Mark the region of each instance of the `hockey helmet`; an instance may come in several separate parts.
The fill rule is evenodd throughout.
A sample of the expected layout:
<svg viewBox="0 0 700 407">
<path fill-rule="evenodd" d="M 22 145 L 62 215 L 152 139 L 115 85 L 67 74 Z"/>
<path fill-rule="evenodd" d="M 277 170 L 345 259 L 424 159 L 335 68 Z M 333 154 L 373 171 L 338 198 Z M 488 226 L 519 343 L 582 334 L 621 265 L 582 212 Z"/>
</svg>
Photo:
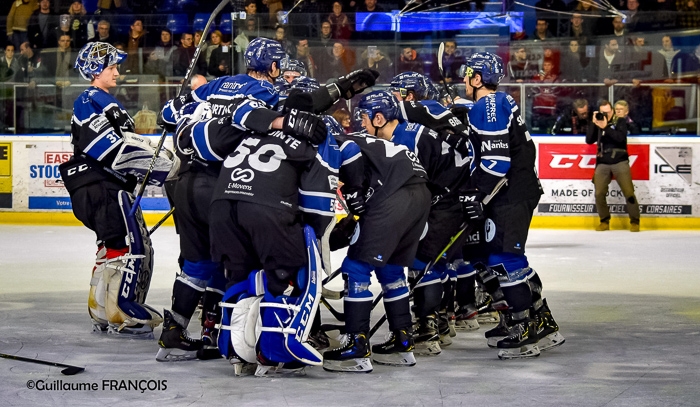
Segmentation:
<svg viewBox="0 0 700 407">
<path fill-rule="evenodd" d="M 409 91 L 414 92 L 415 96 L 419 101 L 427 98 L 428 90 L 428 86 L 425 76 L 419 73 L 411 71 L 408 71 L 395 76 L 391 81 L 389 90 L 392 92 L 398 92 L 403 99 L 407 96 Z"/>
<path fill-rule="evenodd" d="M 280 64 L 282 73 L 286 71 L 291 71 L 299 73 L 302 76 L 307 76 L 308 74 L 304 62 L 294 59 L 287 56 L 281 60 Z"/>
<path fill-rule="evenodd" d="M 268 72 L 271 68 L 273 62 L 277 62 L 279 68 L 281 60 L 286 57 L 286 55 L 280 43 L 274 40 L 261 37 L 258 37 L 250 42 L 244 56 L 247 70 L 248 69 L 259 72 Z"/>
<path fill-rule="evenodd" d="M 334 136 L 339 135 L 344 135 L 345 131 L 342 125 L 332 116 L 328 115 L 323 115 L 322 119 L 326 126 L 328 131 Z"/>
<path fill-rule="evenodd" d="M 289 94 L 292 89 L 299 89 L 304 92 L 312 92 L 320 88 L 319 82 L 315 79 L 304 76 L 298 76 L 293 79 L 292 82 L 287 82 L 286 80 L 279 78 L 275 83 L 279 94 L 281 98 L 286 98 Z"/>
<path fill-rule="evenodd" d="M 370 120 L 373 120 L 377 113 L 381 113 L 388 122 L 399 118 L 399 107 L 396 99 L 391 92 L 384 90 L 370 92 L 363 96 L 358 105 L 354 111 L 354 116 L 355 120 L 361 122 L 363 114 L 367 114 Z"/>
<path fill-rule="evenodd" d="M 502 60 L 498 55 L 488 52 L 479 52 L 471 55 L 465 64 L 461 66 L 458 75 L 461 77 L 473 77 L 474 74 L 479 73 L 482 78 L 482 83 L 490 85 L 498 85 L 505 75 L 504 70 L 504 66 Z"/>
<path fill-rule="evenodd" d="M 89 42 L 81 48 L 76 59 L 74 66 L 85 80 L 92 80 L 94 75 L 99 75 L 108 66 L 121 64 L 127 58 L 127 53 L 116 48 L 110 44 L 105 42 Z"/>
</svg>

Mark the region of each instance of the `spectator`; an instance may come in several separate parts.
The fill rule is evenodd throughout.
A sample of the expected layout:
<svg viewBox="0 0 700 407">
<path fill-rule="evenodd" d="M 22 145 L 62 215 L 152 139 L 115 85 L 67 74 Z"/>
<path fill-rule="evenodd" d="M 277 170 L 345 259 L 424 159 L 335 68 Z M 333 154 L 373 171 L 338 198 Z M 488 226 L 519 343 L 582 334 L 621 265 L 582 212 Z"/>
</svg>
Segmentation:
<svg viewBox="0 0 700 407">
<path fill-rule="evenodd" d="M 614 113 L 610 102 L 605 100 L 600 102 L 598 111 L 594 112 L 592 119 L 593 125 L 589 126 L 586 140 L 586 144 L 597 144 L 596 164 L 594 177 L 596 206 L 601 223 L 597 226 L 596 231 L 609 231 L 610 213 L 606 199 L 609 184 L 614 176 L 625 198 L 630 220 L 630 231 L 639 232 L 640 214 L 639 204 L 634 192 L 627 149 L 627 137 L 630 133 L 628 125 L 627 112 L 627 104 L 617 103 L 620 107 L 619 111 L 621 115 L 617 115 L 618 108 Z M 599 112 L 603 115 L 601 119 L 596 117 Z"/>
<path fill-rule="evenodd" d="M 628 31 L 634 32 L 635 31 L 639 31 L 643 28 L 642 26 L 638 27 L 640 20 L 641 15 L 639 11 L 639 0 L 627 0 L 627 9 L 624 13 L 626 14 L 626 23 Z"/>
<path fill-rule="evenodd" d="M 106 20 L 99 20 L 97 27 L 97 35 L 95 41 L 105 42 L 113 45 L 116 40 L 112 35 L 110 30 L 111 26 L 110 22 Z"/>
<path fill-rule="evenodd" d="M 36 78 L 41 76 L 40 67 L 41 69 L 41 62 L 40 51 L 33 49 L 28 41 L 26 41 L 20 45 L 20 58 L 19 56 L 20 74 L 15 79 L 18 81 L 29 83 L 31 88 L 36 85 Z"/>
<path fill-rule="evenodd" d="M 97 5 L 99 11 L 101 16 L 105 16 L 109 15 L 114 14 L 117 9 L 120 9 L 126 12 L 130 11 L 123 6 L 125 6 L 126 0 L 98 0 Z"/>
<path fill-rule="evenodd" d="M 587 135 L 588 126 L 591 121 L 592 113 L 589 108 L 588 101 L 585 99 L 574 99 L 571 109 L 567 109 L 561 114 L 557 118 L 552 128 L 551 135 L 565 134 L 584 135 Z"/>
<path fill-rule="evenodd" d="M 212 52 L 208 68 L 208 73 L 215 78 L 232 74 L 231 63 L 232 58 L 231 53 L 231 44 L 223 42 Z"/>
<path fill-rule="evenodd" d="M 589 78 L 585 68 L 588 67 L 589 60 L 582 51 L 579 43 L 577 39 L 572 39 L 568 42 L 568 46 L 560 57 L 560 69 L 562 81 L 571 82 L 587 82 Z"/>
<path fill-rule="evenodd" d="M 570 37 L 576 39 L 580 47 L 584 47 L 590 43 L 590 39 L 592 35 L 590 25 L 589 27 L 590 22 L 584 19 L 582 14 L 578 13 L 574 13 L 572 16 L 566 29 L 563 33 L 563 37 Z"/>
<path fill-rule="evenodd" d="M 317 72 L 317 66 L 313 58 L 310 53 L 309 45 L 309 41 L 305 38 L 298 39 L 296 50 L 296 59 L 302 62 L 306 68 L 308 73 L 307 77 L 316 78 Z"/>
<path fill-rule="evenodd" d="M 290 55 L 294 55 L 296 52 L 296 48 L 291 40 L 288 39 L 287 35 L 287 31 L 286 27 L 282 25 L 278 25 L 275 31 L 275 35 L 274 39 L 280 43 L 282 47 L 286 54 Z"/>
<path fill-rule="evenodd" d="M 238 58 L 239 71 L 244 71 L 245 68 L 244 63 L 244 54 L 250 42 L 257 37 L 257 29 L 256 20 L 253 18 L 247 18 L 245 24 L 246 22 L 246 28 L 240 32 L 238 36 L 233 41 L 235 45 Z M 207 65 L 210 68 L 212 67 L 211 62 Z M 207 70 L 211 73 L 211 68 Z"/>
<path fill-rule="evenodd" d="M 560 12 L 566 11 L 566 4 L 561 0 L 540 0 L 535 3 L 536 11 L 536 19 L 546 21 L 551 29 L 552 34 L 555 36 L 562 32 L 564 27 L 559 26 L 566 26 L 566 20 L 560 21 Z"/>
<path fill-rule="evenodd" d="M 604 82 L 606 86 L 611 86 L 618 82 L 622 78 L 624 66 L 624 57 L 619 49 L 618 38 L 609 38 L 605 44 L 603 49 L 598 58 L 597 65 L 597 73 L 598 81 Z"/>
<path fill-rule="evenodd" d="M 21 76 L 21 67 L 19 61 L 19 59 L 15 57 L 15 48 L 13 44 L 9 44 L 5 46 L 4 54 L 0 62 L 0 82 L 13 82 L 17 81 Z"/>
<path fill-rule="evenodd" d="M 407 46 L 402 48 L 402 50 L 396 65 L 398 73 L 411 71 L 423 74 L 423 65 L 422 61 L 418 59 L 418 55 L 416 50 L 409 46 Z"/>
<path fill-rule="evenodd" d="M 457 48 L 455 40 L 448 40 L 444 42 L 443 66 L 444 72 L 443 72 L 446 82 L 450 83 L 454 82 L 458 83 L 462 80 L 458 75 L 461 65 L 465 63 L 465 59 L 461 56 L 457 56 L 456 53 Z M 435 81 L 440 81 L 440 76 L 437 62 L 434 58 L 434 62 L 431 68 L 431 78 Z M 387 78 L 388 81 L 391 78 Z"/>
<path fill-rule="evenodd" d="M 161 30 L 160 40 L 153 51 L 149 53 L 148 60 L 145 66 L 145 74 L 158 75 L 160 81 L 164 82 L 167 77 L 173 76 L 173 66 L 172 55 L 175 49 L 172 39 L 172 34 L 170 30 L 165 28 Z"/>
<path fill-rule="evenodd" d="M 678 14 L 677 24 L 679 28 L 687 29 L 690 28 L 696 28 L 700 27 L 700 9 L 697 4 L 696 0 L 676 0 L 676 6 L 678 11 L 677 16 Z"/>
<path fill-rule="evenodd" d="M 73 1 L 69 9 L 70 21 L 70 28 L 71 42 L 74 49 L 78 50 L 87 43 L 87 33 L 88 19 L 86 15 L 87 14 L 82 2 L 83 1 Z"/>
<path fill-rule="evenodd" d="M 130 27 L 125 51 L 127 52 L 128 56 L 123 64 L 124 74 L 140 75 L 143 71 L 144 60 L 147 56 L 144 51 L 147 33 L 144 28 L 142 20 L 137 18 L 133 22 Z"/>
<path fill-rule="evenodd" d="M 277 19 L 277 13 L 283 10 L 283 0 L 262 0 L 262 4 L 267 7 L 269 19 L 268 24 L 271 28 L 272 27 L 276 26 L 278 22 Z"/>
<path fill-rule="evenodd" d="M 623 43 L 625 42 L 624 38 L 627 34 L 627 31 L 625 27 L 625 23 L 623 21 L 622 17 L 617 16 L 612 19 L 613 35 L 618 38 L 619 42 Z"/>
<path fill-rule="evenodd" d="M 355 63 L 354 58 L 351 51 L 347 50 L 342 41 L 336 41 L 333 46 L 331 53 L 323 58 L 319 61 L 319 67 L 318 80 L 324 82 L 330 79 L 337 78 L 350 72 Z"/>
<path fill-rule="evenodd" d="M 6 31 L 8 40 L 14 45 L 16 49 L 21 47 L 22 43 L 28 40 L 28 29 L 29 21 L 34 11 L 38 8 L 37 0 L 16 0 L 13 1 L 8 14 L 6 24 Z"/>
<path fill-rule="evenodd" d="M 364 4 L 359 6 L 357 10 L 357 12 L 384 12 L 385 10 L 383 7 L 377 4 L 377 0 L 364 0 Z"/>
<path fill-rule="evenodd" d="M 205 66 L 208 71 L 208 69 L 212 52 L 221 45 L 223 34 L 218 30 L 214 30 L 210 35 L 210 40 L 205 44 L 206 48 L 203 48 L 201 52 L 204 56 Z M 255 26 L 255 18 L 246 19 L 246 29 L 241 31 L 234 41 L 237 45 L 241 44 L 239 49 L 241 53 L 245 51 L 250 41 L 248 38 L 247 30 L 251 21 L 254 28 Z"/>
<path fill-rule="evenodd" d="M 183 33 L 180 37 L 180 45 L 173 53 L 173 75 L 179 77 L 185 76 L 196 51 L 193 45 L 193 33 Z"/>
<path fill-rule="evenodd" d="M 351 118 L 349 112 L 343 108 L 333 111 L 332 117 L 333 116 L 343 128 L 346 134 L 352 132 L 352 128 Z"/>
<path fill-rule="evenodd" d="M 257 13 L 257 9 L 256 0 L 245 0 L 244 3 L 244 9 L 247 17 L 250 16 L 255 16 Z"/>
<path fill-rule="evenodd" d="M 388 83 L 394 75 L 393 65 L 385 55 L 384 53 L 379 50 L 376 46 L 368 46 L 366 50 L 361 53 L 361 60 L 358 65 L 357 69 L 374 69 L 380 73 L 378 83 Z"/>
<path fill-rule="evenodd" d="M 537 63 L 529 57 L 526 47 L 517 45 L 511 49 L 514 51 L 508 64 L 508 75 L 511 81 L 520 83 L 531 80 L 534 77 L 539 74 L 539 67 Z"/>
<path fill-rule="evenodd" d="M 54 45 L 55 37 L 53 36 L 57 30 L 59 23 L 58 16 L 51 8 L 50 0 L 40 0 L 39 7 L 30 17 L 27 30 L 28 35 L 28 39 L 33 48 L 44 49 Z"/>
<path fill-rule="evenodd" d="M 319 33 L 319 37 L 313 42 L 312 46 L 313 48 L 312 53 L 316 59 L 321 58 L 331 52 L 334 42 L 332 35 L 332 31 L 330 22 L 324 20 L 321 24 L 321 28 Z M 295 55 L 293 52 L 289 55 Z"/>
<path fill-rule="evenodd" d="M 328 16 L 328 20 L 331 25 L 332 35 L 334 39 L 349 40 L 351 36 L 352 32 L 352 26 L 347 15 L 342 11 L 342 3 L 339 1 L 335 1 L 332 6 L 333 12 Z"/>
<path fill-rule="evenodd" d="M 532 37 L 533 41 L 546 41 L 552 39 L 553 36 L 549 29 L 549 25 L 547 21 L 542 19 L 537 19 L 536 23 L 536 27 Z"/>
<path fill-rule="evenodd" d="M 43 50 L 41 59 L 43 66 L 43 72 L 48 82 L 55 83 L 59 89 L 69 86 L 77 77 L 73 67 L 77 54 L 76 52 L 71 50 L 71 37 L 65 34 L 58 38 L 58 48 L 50 50 Z"/>
<path fill-rule="evenodd" d="M 556 87 L 548 86 L 539 86 L 531 88 L 532 94 L 532 114 L 533 118 L 532 125 L 534 131 L 549 132 L 556 118 L 558 92 Z M 558 75 L 554 68 L 554 61 L 546 58 L 543 62 L 543 68 L 541 72 L 533 78 L 533 82 L 538 83 L 553 83 L 558 82 Z"/>
<path fill-rule="evenodd" d="M 684 73 L 688 71 L 687 67 L 689 59 L 689 55 L 674 47 L 671 37 L 665 34 L 662 38 L 662 48 L 652 53 L 652 79 L 662 79 L 666 82 L 672 82 L 680 77 Z"/>
</svg>

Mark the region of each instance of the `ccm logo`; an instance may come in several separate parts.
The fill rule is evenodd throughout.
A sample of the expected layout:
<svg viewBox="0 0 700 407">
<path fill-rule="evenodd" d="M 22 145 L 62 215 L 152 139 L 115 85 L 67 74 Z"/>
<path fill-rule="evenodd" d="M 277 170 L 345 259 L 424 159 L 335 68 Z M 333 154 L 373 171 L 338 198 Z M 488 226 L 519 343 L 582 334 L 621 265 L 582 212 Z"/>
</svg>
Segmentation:
<svg viewBox="0 0 700 407">
<path fill-rule="evenodd" d="M 538 173 L 541 179 L 583 179 L 588 180 L 592 179 L 596 162 L 596 145 L 576 144 L 544 144 L 539 144 Z M 628 145 L 628 150 L 632 176 L 633 180 L 649 180 L 649 145 Z"/>
<path fill-rule="evenodd" d="M 75 175 L 76 173 L 85 171 L 89 168 L 87 164 L 82 164 L 78 166 L 71 168 L 67 171 L 67 175 L 70 176 Z"/>
</svg>

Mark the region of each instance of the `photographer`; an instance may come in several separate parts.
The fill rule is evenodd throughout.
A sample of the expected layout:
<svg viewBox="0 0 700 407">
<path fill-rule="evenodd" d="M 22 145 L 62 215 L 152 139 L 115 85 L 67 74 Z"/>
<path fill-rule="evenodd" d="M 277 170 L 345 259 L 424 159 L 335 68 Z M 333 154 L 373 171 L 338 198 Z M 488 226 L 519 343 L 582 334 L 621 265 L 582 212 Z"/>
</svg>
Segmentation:
<svg viewBox="0 0 700 407">
<path fill-rule="evenodd" d="M 597 143 L 596 165 L 594 177 L 596 206 L 601 221 L 596 230 L 600 231 L 609 230 L 610 214 L 606 198 L 613 174 L 625 198 L 630 219 L 630 231 L 635 232 L 639 231 L 640 212 L 632 181 L 627 149 L 627 138 L 632 122 L 627 118 L 628 107 L 626 102 L 620 101 L 616 103 L 615 114 L 609 101 L 604 100 L 599 103 L 599 110 L 594 113 L 592 120 L 593 126 L 589 126 L 586 138 L 586 144 L 592 144 Z"/>
<path fill-rule="evenodd" d="M 552 128 L 551 135 L 563 134 L 581 134 L 579 135 L 587 134 L 592 115 L 589 108 L 588 101 L 585 99 L 575 99 L 572 105 L 572 109 L 567 109 L 565 112 L 558 116 Z"/>
</svg>

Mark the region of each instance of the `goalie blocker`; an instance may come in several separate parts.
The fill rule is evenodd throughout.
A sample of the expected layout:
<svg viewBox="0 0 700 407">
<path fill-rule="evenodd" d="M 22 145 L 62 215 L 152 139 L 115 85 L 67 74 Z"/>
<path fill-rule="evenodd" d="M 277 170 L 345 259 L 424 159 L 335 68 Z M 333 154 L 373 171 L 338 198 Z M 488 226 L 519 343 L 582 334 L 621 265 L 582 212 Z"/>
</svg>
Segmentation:
<svg viewBox="0 0 700 407">
<path fill-rule="evenodd" d="M 299 370 L 308 365 L 317 366 L 322 364 L 322 357 L 307 341 L 318 308 L 321 291 L 322 264 L 315 234 L 310 226 L 304 226 L 304 232 L 308 258 L 307 265 L 299 270 L 294 287 L 289 287 L 284 294 L 275 297 L 267 288 L 267 277 L 262 270 L 250 274 L 248 279 L 229 288 L 225 294 L 221 305 L 223 313 L 218 342 L 220 353 L 236 366 L 236 375 L 240 374 L 244 364 L 259 363 L 255 375 L 263 375 L 272 369 L 279 371 L 286 370 Z"/>
</svg>

